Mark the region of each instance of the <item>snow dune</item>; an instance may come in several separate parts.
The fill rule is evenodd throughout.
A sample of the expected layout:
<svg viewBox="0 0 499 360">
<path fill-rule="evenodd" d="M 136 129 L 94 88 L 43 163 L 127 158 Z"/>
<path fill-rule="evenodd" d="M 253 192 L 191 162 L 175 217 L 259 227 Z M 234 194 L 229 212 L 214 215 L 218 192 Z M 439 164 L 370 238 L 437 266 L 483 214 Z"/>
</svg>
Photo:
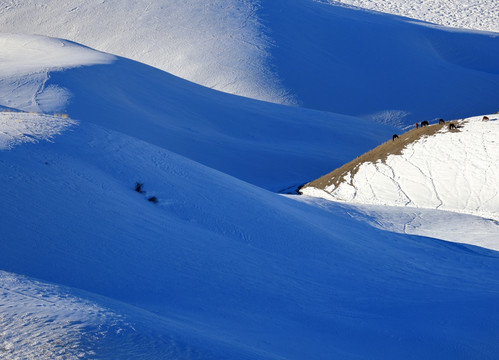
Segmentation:
<svg viewBox="0 0 499 360">
<path fill-rule="evenodd" d="M 318 176 L 328 170 L 332 164 L 339 164 L 382 141 L 394 128 L 387 126 L 378 126 L 370 121 L 341 115 L 267 103 L 222 93 L 189 82 L 148 66 L 128 60 L 95 52 L 95 65 L 83 67 L 68 61 L 68 66 L 48 69 L 43 61 L 38 68 L 32 67 L 31 74 L 0 77 L 0 89 L 7 99 L 4 104 L 26 111 L 64 112 L 79 120 L 88 121 L 127 134 L 178 153 L 216 169 L 257 185 L 277 191 L 303 184 L 312 176 Z M 57 40 L 50 40 L 46 50 L 54 57 L 71 57 L 71 47 Z M 15 53 L 20 46 L 15 44 L 9 51 Z M 339 146 L 343 148 L 341 152 L 334 150 Z M 20 37 L 24 43 L 29 43 L 26 38 Z M 7 50 L 12 42 L 6 41 Z M 24 52 L 20 52 L 20 57 L 24 59 Z M 9 39 L 11 35 L 0 35 Z M 346 123 L 350 126 L 337 126 Z M 13 65 L 9 62 L 6 69 Z"/>
<path fill-rule="evenodd" d="M 432 118 L 455 118 L 497 111 L 493 106 L 498 96 L 499 80 L 499 38 L 492 34 L 451 30 L 389 15 L 356 10 L 311 0 L 283 1 L 212 1 L 208 2 L 163 0 L 113 2 L 96 0 L 46 1 L 42 4 L 34 0 L 6 2 L 0 8 L 0 32 L 33 33 L 68 39 L 104 51 L 146 63 L 191 81 L 226 92 L 262 100 L 363 117 L 373 120 L 401 125 Z"/>
<path fill-rule="evenodd" d="M 361 163 L 356 169 L 355 174 L 349 174 L 339 185 L 333 184 L 321 189 L 306 187 L 302 190 L 302 194 L 323 197 L 333 200 L 359 203 L 449 210 L 477 215 L 488 218 L 499 220 L 499 191 L 497 179 L 499 179 L 499 120 L 497 113 L 486 116 L 491 121 L 482 121 L 483 115 L 458 121 L 458 130 L 450 130 L 446 126 L 433 136 L 426 136 L 406 146 L 401 155 L 389 155 L 385 161 L 369 162 Z"/>
</svg>

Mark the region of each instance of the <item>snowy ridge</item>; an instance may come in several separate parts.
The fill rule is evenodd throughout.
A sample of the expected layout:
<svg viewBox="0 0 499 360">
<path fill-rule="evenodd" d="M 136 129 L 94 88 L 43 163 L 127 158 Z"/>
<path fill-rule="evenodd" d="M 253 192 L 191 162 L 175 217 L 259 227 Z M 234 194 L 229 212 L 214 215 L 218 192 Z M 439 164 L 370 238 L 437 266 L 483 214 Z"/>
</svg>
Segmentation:
<svg viewBox="0 0 499 360">
<path fill-rule="evenodd" d="M 338 186 L 334 184 L 321 189 L 306 186 L 302 191 L 304 195 L 325 197 L 332 200 L 356 203 L 440 209 L 462 212 L 499 220 L 499 136 L 499 117 L 496 113 L 487 116 L 491 121 L 482 121 L 483 116 L 472 117 L 457 122 L 458 130 L 449 130 L 446 125 L 435 135 L 423 138 L 406 146 L 401 155 L 389 155 L 384 162 L 368 162 L 360 164 L 354 176 L 349 175 Z"/>
<path fill-rule="evenodd" d="M 492 0 L 464 0 L 458 1 L 436 0 L 420 0 L 416 1 L 394 0 L 320 0 L 326 1 L 333 5 L 341 4 L 412 18 L 438 24 L 449 27 L 496 32 L 499 32 L 499 3 Z"/>
<path fill-rule="evenodd" d="M 497 111 L 492 106 L 497 99 L 499 84 L 499 39 L 492 34 L 467 31 L 452 31 L 440 26 L 430 26 L 406 18 L 331 5 L 311 0 L 286 1 L 232 0 L 201 1 L 157 0 L 126 1 L 76 0 L 48 0 L 41 4 L 35 0 L 4 2 L 0 7 L 0 32 L 37 34 L 68 39 L 87 46 L 148 64 L 204 86 L 247 97 L 284 104 L 296 104 L 303 107 L 405 125 L 433 117 L 453 118 Z M 483 53 L 486 48 L 486 56 L 474 56 Z"/>
<path fill-rule="evenodd" d="M 205 86 L 248 97 L 282 103 L 293 103 L 293 99 L 283 87 L 269 64 L 271 39 L 266 36 L 257 13 L 260 7 L 259 1 L 218 0 L 207 2 L 192 0 L 112 1 L 90 0 L 73 0 L 69 1 L 47 0 L 41 4 L 36 0 L 22 1 L 7 1 L 0 5 L 0 32 L 36 34 L 72 40 L 99 50 L 136 60 Z"/>
<path fill-rule="evenodd" d="M 377 125 L 371 121 L 343 115 L 269 103 L 227 94 L 198 85 L 143 64 L 105 54 L 61 40 L 27 36 L 17 37 L 0 34 L 0 38 L 6 37 L 5 52 L 11 53 L 9 62 L 0 63 L 0 69 L 5 68 L 5 73 L 18 64 L 29 63 L 29 72 L 0 78 L 0 104 L 26 111 L 67 113 L 71 118 L 106 127 L 159 146 L 244 180 L 276 191 L 303 183 L 311 176 L 318 176 L 334 164 L 338 164 L 359 153 L 359 147 L 365 151 L 383 139 L 384 134 L 394 132 L 393 127 Z M 47 52 L 37 64 L 35 55 L 23 48 L 36 46 Z M 341 144 L 343 151 L 338 153 L 334 148 Z M 48 67 L 50 57 L 53 57 L 53 68 Z M 86 54 L 90 64 L 85 65 Z M 354 144 L 361 139 L 361 145 Z M 19 57 L 17 64 L 15 54 Z"/>
<path fill-rule="evenodd" d="M 43 112 L 53 112 L 62 109 L 67 103 L 71 95 L 67 90 L 56 85 L 47 86 L 46 84 L 49 79 L 49 72 L 87 65 L 106 64 L 112 63 L 116 58 L 111 55 L 102 53 L 68 41 L 33 35 L 9 34 L 0 33 L 0 47 L 2 51 L 0 55 L 0 106 L 26 111 Z"/>
</svg>

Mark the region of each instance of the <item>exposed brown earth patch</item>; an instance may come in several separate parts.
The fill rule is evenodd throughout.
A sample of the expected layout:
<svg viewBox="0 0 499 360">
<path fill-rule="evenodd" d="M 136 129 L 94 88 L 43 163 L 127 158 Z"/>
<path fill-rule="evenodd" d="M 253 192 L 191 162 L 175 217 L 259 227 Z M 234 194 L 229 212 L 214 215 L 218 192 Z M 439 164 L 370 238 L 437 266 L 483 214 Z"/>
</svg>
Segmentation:
<svg viewBox="0 0 499 360">
<path fill-rule="evenodd" d="M 425 136 L 432 136 L 444 127 L 450 132 L 458 132 L 465 122 L 461 121 L 450 121 L 443 124 L 436 124 L 423 127 L 415 128 L 403 134 L 399 135 L 394 140 L 390 140 L 382 144 L 335 170 L 309 183 L 305 184 L 302 188 L 311 187 L 323 189 L 332 185 L 336 187 L 341 183 L 344 182 L 347 175 L 350 174 L 352 179 L 362 164 L 368 162 L 374 163 L 381 162 L 385 162 L 389 155 L 397 155 L 401 154 L 404 148 L 408 145 L 420 139 Z M 454 124 L 456 128 L 451 130 L 449 128 L 450 124 Z"/>
</svg>

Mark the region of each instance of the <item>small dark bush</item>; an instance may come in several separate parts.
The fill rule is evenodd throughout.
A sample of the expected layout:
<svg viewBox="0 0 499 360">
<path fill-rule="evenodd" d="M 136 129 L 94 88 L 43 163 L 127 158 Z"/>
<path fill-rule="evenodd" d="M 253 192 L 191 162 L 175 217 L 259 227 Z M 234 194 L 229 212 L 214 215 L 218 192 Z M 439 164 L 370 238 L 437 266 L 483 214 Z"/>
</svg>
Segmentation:
<svg viewBox="0 0 499 360">
<path fill-rule="evenodd" d="M 148 201 L 154 203 L 154 204 L 158 203 L 158 201 L 157 197 L 153 196 L 152 196 L 148 198 Z"/>
<path fill-rule="evenodd" d="M 146 192 L 142 189 L 142 188 L 144 184 L 142 183 L 136 182 L 135 189 L 135 191 L 142 194 Z"/>
</svg>

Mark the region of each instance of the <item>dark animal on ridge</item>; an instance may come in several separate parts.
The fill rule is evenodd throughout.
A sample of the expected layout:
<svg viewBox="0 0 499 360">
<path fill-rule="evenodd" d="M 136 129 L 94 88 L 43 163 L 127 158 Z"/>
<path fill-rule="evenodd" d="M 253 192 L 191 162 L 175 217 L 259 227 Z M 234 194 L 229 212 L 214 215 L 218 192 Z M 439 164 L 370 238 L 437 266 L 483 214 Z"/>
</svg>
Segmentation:
<svg viewBox="0 0 499 360">
<path fill-rule="evenodd" d="M 443 119 L 439 119 L 439 124 L 445 124 L 445 121 Z"/>
<path fill-rule="evenodd" d="M 449 125 L 449 130 L 451 130 L 456 129 L 456 128 L 455 124 L 451 123 Z"/>
<path fill-rule="evenodd" d="M 428 121 L 422 121 L 421 123 L 421 127 L 424 127 L 429 125 Z"/>
<path fill-rule="evenodd" d="M 487 121 L 490 119 L 486 116 L 483 116 L 482 121 Z"/>
<path fill-rule="evenodd" d="M 395 133 L 392 137 L 392 141 L 395 141 L 393 140 L 398 139 L 398 135 L 396 134 Z"/>
</svg>

